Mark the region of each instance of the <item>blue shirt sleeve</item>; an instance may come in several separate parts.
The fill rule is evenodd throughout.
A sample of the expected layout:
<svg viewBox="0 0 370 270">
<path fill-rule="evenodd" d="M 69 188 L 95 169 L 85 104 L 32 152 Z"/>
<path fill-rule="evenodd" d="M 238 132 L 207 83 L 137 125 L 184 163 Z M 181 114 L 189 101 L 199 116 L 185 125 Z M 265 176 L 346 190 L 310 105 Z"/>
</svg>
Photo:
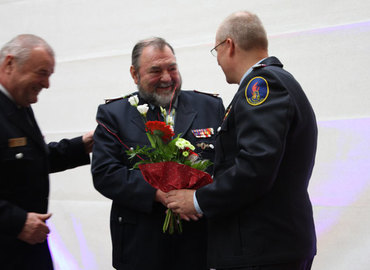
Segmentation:
<svg viewBox="0 0 370 270">
<path fill-rule="evenodd" d="M 203 212 L 200 207 L 197 200 L 196 195 L 196 190 L 193 195 L 193 200 L 194 206 L 196 210 L 198 213 L 199 214 L 203 214 Z"/>
</svg>

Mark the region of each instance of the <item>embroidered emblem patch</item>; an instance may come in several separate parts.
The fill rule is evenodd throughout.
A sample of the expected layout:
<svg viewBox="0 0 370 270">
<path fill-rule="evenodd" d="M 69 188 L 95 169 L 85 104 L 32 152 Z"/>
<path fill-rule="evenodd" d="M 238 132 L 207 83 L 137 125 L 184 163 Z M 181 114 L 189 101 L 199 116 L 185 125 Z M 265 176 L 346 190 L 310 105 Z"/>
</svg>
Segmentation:
<svg viewBox="0 0 370 270">
<path fill-rule="evenodd" d="M 208 128 L 204 129 L 199 129 L 191 130 L 192 134 L 197 138 L 207 138 L 211 137 L 214 133 L 214 132 L 213 128 Z"/>
<path fill-rule="evenodd" d="M 262 77 L 253 77 L 249 82 L 245 90 L 245 94 L 246 98 L 247 101 L 250 105 L 255 106 L 262 104 L 267 98 L 269 94 L 269 87 L 267 81 Z"/>
</svg>

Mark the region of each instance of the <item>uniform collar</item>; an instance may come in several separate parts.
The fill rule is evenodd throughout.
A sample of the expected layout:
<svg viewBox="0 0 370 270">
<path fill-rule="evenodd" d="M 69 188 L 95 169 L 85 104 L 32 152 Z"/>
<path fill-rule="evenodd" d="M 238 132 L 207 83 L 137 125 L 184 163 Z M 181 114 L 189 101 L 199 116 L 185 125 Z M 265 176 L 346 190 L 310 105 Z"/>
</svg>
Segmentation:
<svg viewBox="0 0 370 270">
<path fill-rule="evenodd" d="M 241 84 L 244 79 L 248 76 L 256 65 L 258 65 L 267 58 L 267 57 L 262 59 L 256 63 L 251 67 L 247 70 L 247 71 L 243 76 L 239 83 L 239 85 Z"/>
<path fill-rule="evenodd" d="M 13 98 L 5 87 L 0 83 L 0 92 L 4 93 L 4 95 L 8 97 L 8 98 L 14 102 L 15 102 Z"/>
</svg>

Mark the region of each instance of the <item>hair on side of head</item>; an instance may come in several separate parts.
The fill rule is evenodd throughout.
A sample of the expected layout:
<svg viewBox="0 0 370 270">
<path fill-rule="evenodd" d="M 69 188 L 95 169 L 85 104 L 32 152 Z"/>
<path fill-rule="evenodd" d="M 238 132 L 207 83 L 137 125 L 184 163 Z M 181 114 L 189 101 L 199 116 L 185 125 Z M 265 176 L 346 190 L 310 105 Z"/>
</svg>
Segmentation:
<svg viewBox="0 0 370 270">
<path fill-rule="evenodd" d="M 175 54 L 173 47 L 164 39 L 160 37 L 152 37 L 147 39 L 141 40 L 137 42 L 133 49 L 132 54 L 132 66 L 137 70 L 140 68 L 139 61 L 141 55 L 144 48 L 151 46 L 162 50 L 163 49 L 167 46 L 171 49 L 172 53 Z"/>
<path fill-rule="evenodd" d="M 8 55 L 12 55 L 16 61 L 20 64 L 24 63 L 28 58 L 33 48 L 41 47 L 45 49 L 52 57 L 56 57 L 55 56 L 54 52 L 50 45 L 42 38 L 35 35 L 29 34 L 22 34 L 15 37 L 4 45 L 0 50 L 0 63 L 2 63 Z"/>
</svg>

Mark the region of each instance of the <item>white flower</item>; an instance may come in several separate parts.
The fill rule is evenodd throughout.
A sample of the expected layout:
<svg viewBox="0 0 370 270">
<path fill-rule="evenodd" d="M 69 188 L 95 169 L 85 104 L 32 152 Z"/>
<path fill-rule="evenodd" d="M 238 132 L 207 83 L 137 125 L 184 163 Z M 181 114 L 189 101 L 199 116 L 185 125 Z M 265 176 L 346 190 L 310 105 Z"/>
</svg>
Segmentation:
<svg viewBox="0 0 370 270">
<path fill-rule="evenodd" d="M 184 139 L 179 138 L 176 142 L 175 144 L 178 149 L 184 149 L 185 147 L 183 140 Z"/>
<path fill-rule="evenodd" d="M 144 105 L 139 105 L 138 104 L 137 109 L 141 115 L 146 116 L 147 113 L 149 109 L 148 104 L 142 104 Z"/>
<path fill-rule="evenodd" d="M 164 118 L 166 118 L 167 113 L 165 107 L 164 109 L 161 105 L 160 107 L 160 110 L 162 115 L 163 115 Z"/>
<path fill-rule="evenodd" d="M 175 145 L 179 148 L 178 149 L 184 150 L 182 149 L 188 148 L 193 151 L 195 148 L 190 142 L 185 139 L 181 138 L 180 138 L 176 141 Z"/>
<path fill-rule="evenodd" d="M 173 117 L 172 115 L 167 115 L 166 120 L 167 125 L 170 125 L 172 128 L 174 126 L 174 122 Z"/>
<path fill-rule="evenodd" d="M 133 95 L 135 96 L 131 96 L 128 100 L 128 101 L 131 105 L 132 106 L 137 107 L 139 102 L 139 99 L 137 95 Z"/>
</svg>

